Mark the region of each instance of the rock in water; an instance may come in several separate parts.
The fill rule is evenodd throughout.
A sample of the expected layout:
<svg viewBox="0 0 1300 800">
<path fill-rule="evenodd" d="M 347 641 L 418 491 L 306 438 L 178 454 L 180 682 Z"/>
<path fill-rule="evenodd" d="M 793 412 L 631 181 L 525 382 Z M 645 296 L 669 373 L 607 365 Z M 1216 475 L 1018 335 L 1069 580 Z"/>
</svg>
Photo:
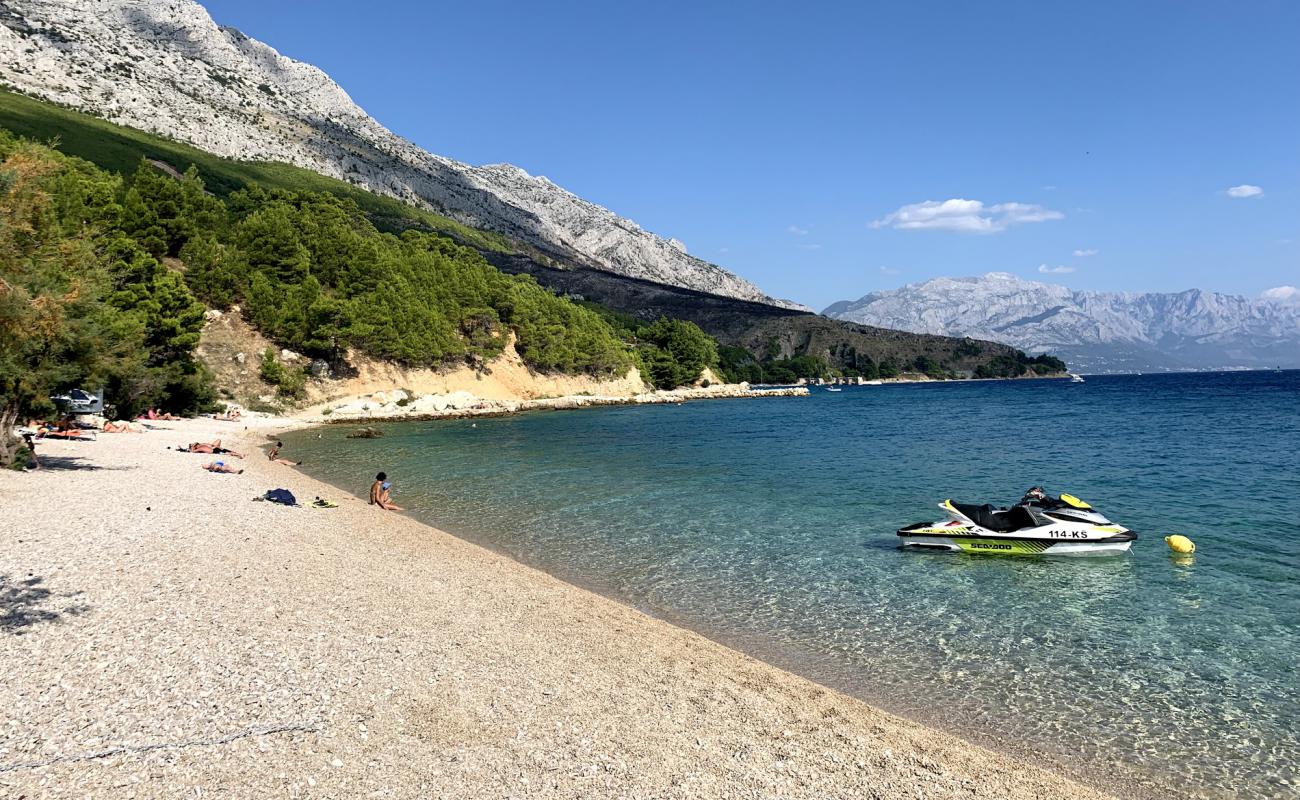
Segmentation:
<svg viewBox="0 0 1300 800">
<path fill-rule="evenodd" d="M 353 431 L 346 435 L 346 438 L 353 439 L 368 439 L 379 438 L 383 436 L 382 432 L 372 427 L 367 426 Z"/>
</svg>

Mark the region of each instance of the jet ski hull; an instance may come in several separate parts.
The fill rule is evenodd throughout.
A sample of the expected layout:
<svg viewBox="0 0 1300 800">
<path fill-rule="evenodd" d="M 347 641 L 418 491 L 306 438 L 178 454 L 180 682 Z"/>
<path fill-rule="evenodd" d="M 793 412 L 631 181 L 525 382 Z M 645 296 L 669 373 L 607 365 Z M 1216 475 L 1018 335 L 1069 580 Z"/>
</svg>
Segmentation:
<svg viewBox="0 0 1300 800">
<path fill-rule="evenodd" d="M 946 500 L 940 507 L 949 512 L 950 519 L 912 525 L 897 531 L 901 546 L 906 549 L 960 552 L 977 554 L 1027 556 L 1107 556 L 1125 554 L 1137 538 L 1137 533 L 1114 523 L 1092 510 L 1054 511 L 1042 518 L 1051 524 L 1033 525 L 1010 531 L 991 530 L 976 522 L 981 516 L 979 508 L 955 505 Z M 1006 517 L 995 515 L 995 521 L 1002 521 Z"/>
<path fill-rule="evenodd" d="M 1135 538 L 1110 539 L 1093 541 L 994 537 L 974 535 L 963 535 L 959 536 L 911 535 L 899 530 L 900 544 L 904 549 L 960 552 L 989 555 L 1020 556 L 1100 556 L 1119 555 L 1127 552 Z"/>
</svg>

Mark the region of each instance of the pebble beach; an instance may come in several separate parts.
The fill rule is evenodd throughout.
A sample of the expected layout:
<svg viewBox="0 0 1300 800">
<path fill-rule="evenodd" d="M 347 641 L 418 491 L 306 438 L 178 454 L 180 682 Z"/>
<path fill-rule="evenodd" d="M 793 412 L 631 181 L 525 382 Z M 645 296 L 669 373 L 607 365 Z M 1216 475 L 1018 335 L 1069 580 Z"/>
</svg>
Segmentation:
<svg viewBox="0 0 1300 800">
<path fill-rule="evenodd" d="M 153 423 L 145 434 L 99 434 L 96 441 L 38 443 L 43 470 L 0 475 L 0 796 L 18 798 L 108 797 L 681 798 L 1097 798 L 1109 796 L 1015 755 L 1000 754 L 892 715 L 396 513 L 385 512 L 264 457 L 268 437 L 288 423 L 272 419 L 226 422 L 204 419 Z M 242 475 L 211 474 L 199 468 L 214 457 L 167 448 L 216 438 L 247 458 L 218 457 L 246 470 Z M 277 486 L 291 489 L 303 507 L 287 507 L 252 499 Z M 373 475 L 358 475 L 354 493 L 363 496 Z M 307 507 L 316 496 L 330 498 L 338 508 Z"/>
</svg>

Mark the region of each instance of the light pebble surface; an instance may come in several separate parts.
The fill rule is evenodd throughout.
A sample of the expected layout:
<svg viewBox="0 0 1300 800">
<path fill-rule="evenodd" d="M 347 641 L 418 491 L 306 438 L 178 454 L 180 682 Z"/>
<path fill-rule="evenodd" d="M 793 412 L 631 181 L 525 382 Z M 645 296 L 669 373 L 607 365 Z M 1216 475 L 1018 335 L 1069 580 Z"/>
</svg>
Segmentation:
<svg viewBox="0 0 1300 800">
<path fill-rule="evenodd" d="M 887 713 L 392 512 L 384 512 L 265 458 L 260 449 L 273 422 L 157 422 L 146 435 L 101 434 L 96 442 L 40 442 L 37 453 L 59 469 L 0 473 L 0 617 L 0 798 L 114 797 L 785 798 L 1098 798 L 1102 794 L 1022 759 L 994 753 Z M 208 474 L 199 467 L 212 457 L 168 451 L 167 446 L 216 437 L 249 450 L 243 475 Z M 340 502 L 338 509 L 288 508 L 251 499 L 277 485 L 290 488 L 303 503 L 320 494 Z M 365 492 L 370 475 L 358 475 L 356 491 Z"/>
</svg>

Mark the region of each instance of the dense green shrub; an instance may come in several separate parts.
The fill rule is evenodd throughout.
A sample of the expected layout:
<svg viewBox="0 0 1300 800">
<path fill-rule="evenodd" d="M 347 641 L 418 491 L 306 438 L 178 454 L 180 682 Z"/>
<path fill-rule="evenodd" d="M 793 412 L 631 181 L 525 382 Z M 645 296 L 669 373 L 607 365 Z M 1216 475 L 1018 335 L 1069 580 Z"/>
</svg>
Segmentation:
<svg viewBox="0 0 1300 800">
<path fill-rule="evenodd" d="M 697 380 L 705 368 L 716 366 L 718 362 L 717 343 L 692 322 L 662 317 L 640 331 L 642 357 L 647 367 L 649 380 L 656 388 L 669 389 L 691 384 Z"/>
<path fill-rule="evenodd" d="M 0 193 L 0 251 L 0 326 L 6 327 L 2 372 L 11 370 L 18 380 L 0 385 L 0 404 L 26 412 L 46 411 L 48 393 L 78 385 L 93 389 L 104 386 L 107 400 L 121 416 L 130 416 L 152 405 L 180 413 L 208 408 L 213 400 L 210 377 L 194 357 L 204 311 L 181 275 L 163 265 L 148 248 L 127 233 L 126 191 L 120 179 L 85 162 L 0 132 L 0 175 L 8 176 Z M 145 227 L 161 253 L 166 253 L 170 228 L 160 223 Z"/>
<path fill-rule="evenodd" d="M 195 170 L 173 179 L 143 160 L 126 183 L 83 162 L 65 158 L 87 181 L 64 181 L 59 196 L 66 207 L 100 223 L 99 242 L 112 279 L 107 300 L 129 317 L 144 335 L 145 351 L 142 366 L 121 371 L 113 387 L 120 401 L 133 408 L 141 403 L 166 403 L 169 390 L 191 397 L 209 396 L 196 385 L 206 378 L 191 356 L 202 326 L 203 302 L 225 309 L 239 302 L 250 320 L 277 344 L 334 361 L 348 348 L 413 366 L 436 366 L 459 359 L 479 363 L 500 354 L 513 331 L 523 360 L 540 371 L 619 375 L 634 363 L 629 349 L 601 317 L 549 292 L 530 278 L 506 276 L 487 264 L 477 252 L 435 234 L 411 230 L 398 236 L 379 232 L 354 202 L 330 194 L 249 188 L 232 193 L 225 202 L 207 193 Z M 264 375 L 284 397 L 301 397 L 306 375 L 277 363 Z M 179 256 L 179 273 L 158 261 Z"/>
<path fill-rule="evenodd" d="M 632 357 L 611 327 L 594 314 L 552 294 L 527 277 L 508 276 L 494 269 L 475 251 L 432 233 L 410 230 L 398 235 L 380 233 L 352 201 L 325 194 L 263 190 L 256 187 L 233 193 L 225 206 L 231 231 L 198 231 L 182 246 L 187 278 L 203 297 L 218 306 L 239 302 L 260 331 L 280 344 L 306 354 L 334 360 L 348 347 L 411 366 L 435 366 L 460 359 L 478 363 L 500 354 L 513 331 L 523 360 L 538 370 L 603 375 L 622 373 L 632 364 Z"/>
<path fill-rule="evenodd" d="M 300 398 L 305 394 L 306 378 L 306 372 L 300 368 L 285 366 L 278 358 L 274 347 L 266 347 L 261 356 L 259 373 L 263 380 L 275 387 L 280 396 L 292 399 Z"/>
<path fill-rule="evenodd" d="M 1042 355 L 1031 357 L 1017 350 L 1013 356 L 998 356 L 985 363 L 978 365 L 973 375 L 978 378 L 1012 378 L 1027 375 L 1044 375 L 1065 372 L 1067 368 L 1064 362 L 1054 356 Z"/>
<path fill-rule="evenodd" d="M 653 323 L 585 301 L 579 301 L 578 306 L 596 315 L 613 328 L 624 342 L 633 348 L 644 378 L 657 389 L 670 389 L 692 384 L 699 378 L 705 368 L 719 368 L 721 349 L 716 341 L 694 323 L 684 320 L 661 317 Z M 729 348 L 728 353 L 746 352 L 739 348 Z"/>
<path fill-rule="evenodd" d="M 52 197 L 53 224 L 66 236 L 92 240 L 108 278 L 104 299 L 125 315 L 119 324 L 138 329 L 145 346 L 138 363 L 122 364 L 110 384 L 123 409 L 155 404 L 171 408 L 170 391 L 196 398 L 211 395 L 198 387 L 207 377 L 192 356 L 202 327 L 204 303 L 223 309 L 238 304 L 263 334 L 281 346 L 334 361 L 349 348 L 411 366 L 436 366 L 459 360 L 480 363 L 501 353 L 513 332 L 524 361 L 538 370 L 606 376 L 624 373 L 634 362 L 634 356 L 606 321 L 537 285 L 531 278 L 507 276 L 492 267 L 475 251 L 431 232 L 380 233 L 354 201 L 330 194 L 250 187 L 230 193 L 224 201 L 208 193 L 194 168 L 175 179 L 143 159 L 127 181 L 79 160 L 60 156 L 46 186 Z M 272 381 L 288 397 L 302 394 L 297 373 L 286 369 Z M 6 138 L 10 150 L 18 141 Z"/>
<path fill-rule="evenodd" d="M 734 346 L 719 346 L 719 371 L 726 381 L 737 383 L 741 382 L 756 383 L 764 383 L 764 371 L 762 366 L 754 356 L 746 349 Z"/>
<path fill-rule="evenodd" d="M 770 357 L 760 362 L 750 351 L 737 347 L 721 347 L 719 351 L 719 365 L 723 378 L 732 382 L 783 384 L 795 383 L 801 379 L 808 380 L 831 377 L 836 373 L 825 360 L 810 356 L 797 356 L 790 358 L 780 358 Z M 875 368 L 868 358 L 864 362 L 870 366 L 871 376 L 875 376 Z M 849 375 L 850 369 L 837 374 Z M 854 375 L 861 374 L 854 370 Z"/>
</svg>

